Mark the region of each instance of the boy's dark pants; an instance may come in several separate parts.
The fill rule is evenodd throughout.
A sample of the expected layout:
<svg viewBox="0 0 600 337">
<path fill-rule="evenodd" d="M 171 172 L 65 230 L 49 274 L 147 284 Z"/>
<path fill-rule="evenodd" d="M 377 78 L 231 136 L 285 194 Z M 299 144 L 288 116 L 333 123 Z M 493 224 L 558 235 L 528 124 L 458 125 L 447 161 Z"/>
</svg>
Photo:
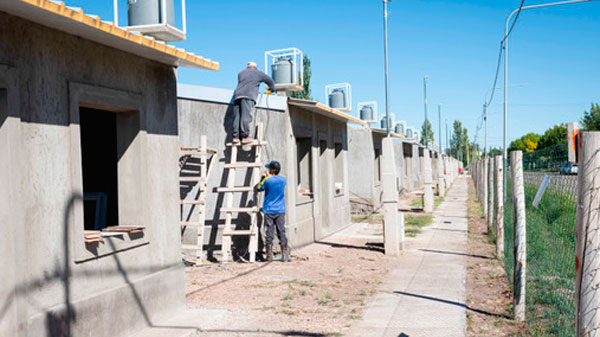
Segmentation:
<svg viewBox="0 0 600 337">
<path fill-rule="evenodd" d="M 286 246 L 287 244 L 287 240 L 285 230 L 285 213 L 281 213 L 277 214 L 264 214 L 265 220 L 266 245 L 273 245 L 274 233 L 275 228 L 277 229 L 278 237 L 281 245 Z"/>
</svg>

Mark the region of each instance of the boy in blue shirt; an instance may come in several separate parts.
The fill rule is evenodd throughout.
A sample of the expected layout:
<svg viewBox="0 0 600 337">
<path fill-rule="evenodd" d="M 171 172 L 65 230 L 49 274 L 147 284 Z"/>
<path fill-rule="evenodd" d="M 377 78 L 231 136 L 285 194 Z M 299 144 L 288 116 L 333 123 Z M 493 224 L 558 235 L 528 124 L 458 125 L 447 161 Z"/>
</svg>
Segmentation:
<svg viewBox="0 0 600 337">
<path fill-rule="evenodd" d="M 285 232 L 285 194 L 286 178 L 278 175 L 281 169 L 280 163 L 274 160 L 265 166 L 267 169 L 262 176 L 261 181 L 257 187 L 257 191 L 265 191 L 264 201 L 262 210 L 265 218 L 266 248 L 267 261 L 273 261 L 273 254 L 272 245 L 274 237 L 274 230 L 277 229 L 278 237 L 280 242 L 282 254 L 282 261 L 286 262 L 290 261 L 290 253 Z"/>
</svg>

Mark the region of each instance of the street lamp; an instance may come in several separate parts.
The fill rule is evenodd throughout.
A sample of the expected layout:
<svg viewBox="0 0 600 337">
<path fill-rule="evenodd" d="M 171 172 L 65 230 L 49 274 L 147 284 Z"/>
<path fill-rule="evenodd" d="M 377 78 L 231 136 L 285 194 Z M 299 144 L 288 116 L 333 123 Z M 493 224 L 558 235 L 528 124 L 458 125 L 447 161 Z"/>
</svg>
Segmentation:
<svg viewBox="0 0 600 337">
<path fill-rule="evenodd" d="M 387 136 L 389 137 L 391 133 L 391 129 L 390 124 L 391 124 L 389 104 L 389 89 L 388 66 L 388 47 L 387 24 L 387 19 L 388 15 L 387 8 L 387 3 L 392 1 L 390 0 L 383 0 L 383 4 L 384 28 L 384 45 L 385 79 L 385 94 L 386 116 L 386 120 Z"/>
<path fill-rule="evenodd" d="M 430 76 L 426 75 L 424 77 L 424 114 L 425 118 L 424 129 L 424 133 L 425 147 L 428 148 L 428 131 L 427 120 L 428 122 L 427 113 L 427 80 Z"/>
<path fill-rule="evenodd" d="M 508 28 L 509 22 L 513 15 L 520 11 L 530 9 L 555 6 L 585 2 L 591 2 L 597 0 L 570 0 L 568 1 L 563 1 L 544 4 L 525 6 L 510 13 L 505 22 L 505 34 L 502 40 L 504 51 L 504 106 L 503 110 L 504 114 L 503 156 L 503 163 L 504 167 L 503 174 L 503 184 L 504 198 L 506 201 L 507 190 L 506 186 L 507 182 L 507 172 L 506 168 L 508 167 L 507 146 L 507 122 L 508 104 L 507 106 L 508 94 L 507 86 L 508 80 Z"/>
</svg>

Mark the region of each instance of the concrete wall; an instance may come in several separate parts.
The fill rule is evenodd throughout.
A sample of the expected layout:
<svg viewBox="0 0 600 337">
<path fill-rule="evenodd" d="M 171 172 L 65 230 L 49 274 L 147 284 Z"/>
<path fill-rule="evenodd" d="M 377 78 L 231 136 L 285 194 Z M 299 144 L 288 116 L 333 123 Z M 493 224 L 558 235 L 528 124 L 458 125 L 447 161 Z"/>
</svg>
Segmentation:
<svg viewBox="0 0 600 337">
<path fill-rule="evenodd" d="M 0 92 L 6 92 L 7 111 L 0 113 L 0 220 L 0 236 L 3 240 L 0 250 L 0 262 L 3 267 L 3 280 L 0 284 L 0 336 L 118 336 L 129 335 L 149 325 L 164 313 L 185 308 L 185 286 L 179 246 L 180 238 L 177 209 L 177 145 L 176 74 L 172 68 L 32 23 L 0 12 Z M 104 243 L 88 245 L 83 242 L 83 220 L 81 166 L 78 119 L 80 105 L 114 111 L 124 120 L 119 131 L 122 156 L 119 161 L 119 221 L 123 224 L 140 224 L 147 227 L 143 234 L 105 239 Z M 122 181 L 124 176 L 134 176 L 132 180 Z"/>
<path fill-rule="evenodd" d="M 295 247 L 310 243 L 342 228 L 350 223 L 348 179 L 346 154 L 348 146 L 346 123 L 313 113 L 304 109 L 288 105 L 285 97 L 260 95 L 255 110 L 255 123 L 262 122 L 265 130 L 265 139 L 268 143 L 263 152 L 262 161 L 278 160 L 282 166 L 281 175 L 287 177 L 286 200 L 286 227 L 290 244 Z M 209 258 L 220 259 L 221 230 L 224 223 L 225 215 L 218 212 L 224 201 L 223 194 L 216 193 L 216 187 L 226 185 L 228 170 L 223 169 L 223 164 L 229 161 L 229 155 L 225 144 L 231 140 L 230 129 L 232 114 L 231 100 L 233 92 L 229 90 L 185 85 L 180 85 L 178 104 L 180 146 L 200 146 L 200 135 L 207 135 L 208 146 L 218 151 L 216 162 L 209 177 L 207 192 L 205 246 Z M 310 153 L 311 161 L 312 195 L 299 195 L 298 188 L 296 138 L 309 138 L 311 145 Z M 341 155 L 344 175 L 342 179 L 342 189 L 336 194 L 335 187 L 335 142 L 342 144 L 343 150 Z M 249 182 L 251 171 L 237 170 L 237 186 L 245 185 Z M 233 206 L 247 205 L 250 195 L 236 193 Z M 243 253 L 247 246 L 247 238 L 242 237 L 234 241 L 234 250 Z M 183 207 L 184 220 L 194 221 L 195 212 L 189 207 Z M 196 191 L 192 188 L 181 188 L 181 198 L 193 198 Z M 246 228 L 249 219 L 242 216 L 234 221 L 238 228 Z M 194 242 L 196 232 L 187 229 L 184 233 L 184 241 Z M 250 153 L 240 152 L 237 160 L 248 160 Z M 319 148 L 324 145 L 323 151 Z"/>
</svg>

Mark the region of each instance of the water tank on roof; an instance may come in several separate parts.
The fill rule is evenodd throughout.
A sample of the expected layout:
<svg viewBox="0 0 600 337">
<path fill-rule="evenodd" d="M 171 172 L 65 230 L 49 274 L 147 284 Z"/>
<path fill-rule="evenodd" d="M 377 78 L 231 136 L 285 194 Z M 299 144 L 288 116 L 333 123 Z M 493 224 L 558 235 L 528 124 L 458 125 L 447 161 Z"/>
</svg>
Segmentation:
<svg viewBox="0 0 600 337">
<path fill-rule="evenodd" d="M 383 129 L 387 129 L 388 123 L 388 121 L 391 129 L 392 125 L 391 118 L 388 119 L 387 116 L 384 116 L 381 121 L 381 128 Z"/>
<path fill-rule="evenodd" d="M 370 121 L 374 120 L 373 113 L 373 108 L 367 104 L 360 109 L 360 119 L 366 121 Z"/>
<path fill-rule="evenodd" d="M 272 70 L 272 78 L 276 84 L 288 84 L 293 83 L 293 61 L 291 57 L 286 56 L 278 58 L 276 62 L 271 66 Z"/>
<path fill-rule="evenodd" d="M 346 106 L 346 96 L 343 90 L 341 89 L 334 89 L 329 95 L 329 106 L 332 108 L 345 108 Z"/>
<path fill-rule="evenodd" d="M 397 123 L 395 126 L 394 131 L 395 129 L 395 133 L 402 135 L 404 135 L 404 125 L 401 123 Z"/>
<path fill-rule="evenodd" d="M 165 1 L 166 13 L 166 20 L 169 25 L 175 26 L 174 5 L 174 0 L 128 0 L 128 14 L 129 26 L 148 25 L 152 25 L 161 24 L 162 10 L 162 2 Z"/>
</svg>

